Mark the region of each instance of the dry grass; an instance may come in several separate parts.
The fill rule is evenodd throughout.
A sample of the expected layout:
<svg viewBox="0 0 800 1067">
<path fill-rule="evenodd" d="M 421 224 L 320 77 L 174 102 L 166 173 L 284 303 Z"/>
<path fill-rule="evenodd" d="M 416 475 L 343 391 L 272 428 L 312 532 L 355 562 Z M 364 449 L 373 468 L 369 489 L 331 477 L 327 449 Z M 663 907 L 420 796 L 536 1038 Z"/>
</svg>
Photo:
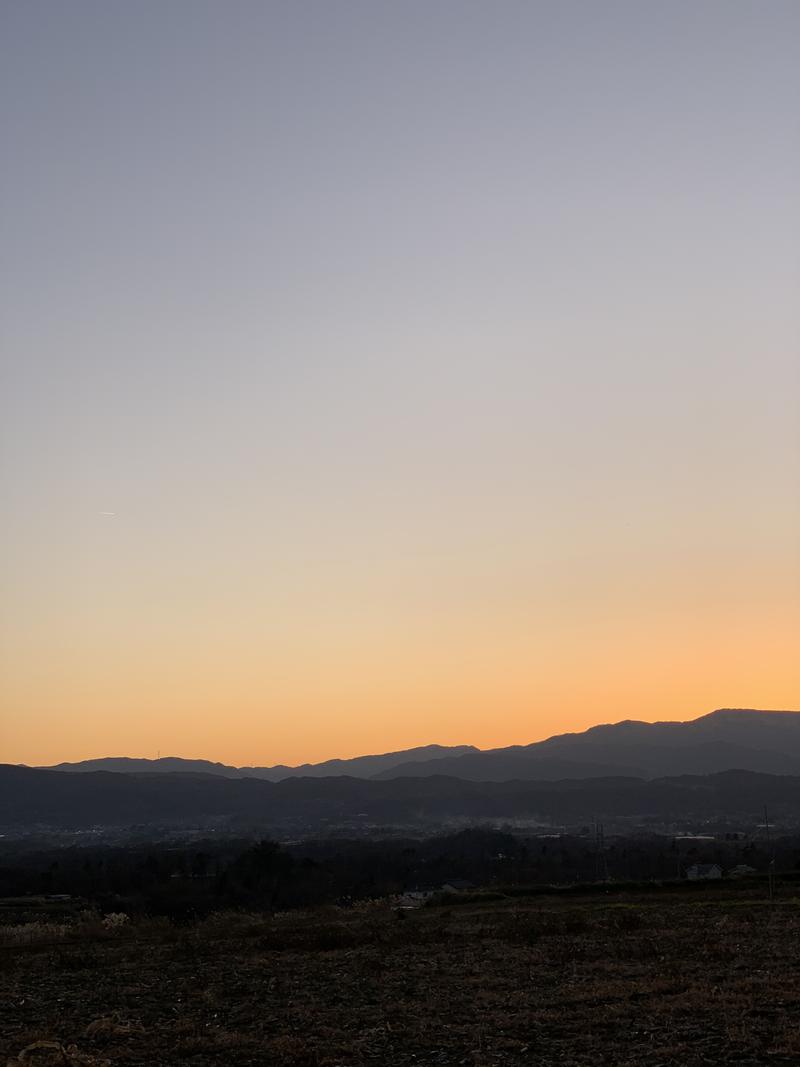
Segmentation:
<svg viewBox="0 0 800 1067">
<path fill-rule="evenodd" d="M 84 943 L 100 939 L 108 939 L 131 936 L 140 941 L 143 937 L 162 936 L 171 928 L 166 919 L 153 919 L 139 920 L 133 930 L 128 916 L 123 913 L 111 913 L 107 915 L 86 911 L 76 916 L 57 921 L 41 919 L 16 923 L 0 924 L 0 948 L 9 948 L 30 945 L 49 945 L 55 942 L 65 942 Z"/>
<path fill-rule="evenodd" d="M 39 1067 L 111 1067 L 111 1060 L 84 1053 L 73 1044 L 66 1047 L 58 1041 L 46 1040 L 38 1040 L 26 1046 L 18 1054 L 7 1061 L 7 1067 L 16 1067 L 20 1064 L 25 1064 L 31 1067 L 35 1064 Z"/>
<path fill-rule="evenodd" d="M 72 1054 L 71 1063 L 274 1065 L 278 1067 L 345 1067 L 430 1065 L 484 1067 L 522 1064 L 692 1067 L 710 1063 L 796 1065 L 800 1061 L 799 906 L 790 899 L 769 907 L 758 900 L 728 899 L 722 891 L 701 901 L 653 896 L 615 900 L 516 899 L 399 914 L 384 906 L 348 911 L 333 909 L 269 918 L 259 915 L 221 915 L 187 929 L 132 925 L 115 938 L 101 930 L 79 942 L 6 949 L 0 994 L 0 1062 L 25 1063 L 18 1055 L 38 1041 L 52 1043 L 40 1055 Z"/>
<path fill-rule="evenodd" d="M 73 924 L 64 922 L 59 923 L 39 921 L 33 921 L 19 924 L 6 924 L 0 925 L 0 945 L 5 946 L 32 944 L 61 940 L 65 938 L 71 931 Z"/>
</svg>

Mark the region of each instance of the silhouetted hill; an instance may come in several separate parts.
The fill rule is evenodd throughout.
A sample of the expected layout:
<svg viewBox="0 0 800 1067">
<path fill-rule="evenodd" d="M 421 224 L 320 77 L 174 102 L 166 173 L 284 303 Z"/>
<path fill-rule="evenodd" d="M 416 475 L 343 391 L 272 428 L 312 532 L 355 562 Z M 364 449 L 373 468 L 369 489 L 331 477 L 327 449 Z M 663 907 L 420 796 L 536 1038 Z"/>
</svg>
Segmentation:
<svg viewBox="0 0 800 1067">
<path fill-rule="evenodd" d="M 164 757 L 156 759 L 121 757 L 104 757 L 71 763 L 66 762 L 50 767 L 37 769 L 48 769 L 72 773 L 82 773 L 106 771 L 116 773 L 199 773 L 231 778 L 246 777 L 248 772 L 254 772 L 255 768 L 242 769 L 217 762 L 200 759 L 187 759 L 179 757 Z"/>
<path fill-rule="evenodd" d="M 58 765 L 49 769 L 69 772 L 106 771 L 130 773 L 204 773 L 226 778 L 251 778 L 274 782 L 296 777 L 311 778 L 345 776 L 382 780 L 440 775 L 476 781 L 508 781 L 516 779 L 553 781 L 570 778 L 627 777 L 653 778 L 686 774 L 701 775 L 736 769 L 772 774 L 800 774 L 800 712 L 722 709 L 691 721 L 650 723 L 628 720 L 614 724 L 596 726 L 583 732 L 557 735 L 539 743 L 481 751 L 473 746 L 424 746 L 402 751 L 297 766 L 235 767 L 209 761 L 168 757 L 157 759 L 105 758 Z"/>
<path fill-rule="evenodd" d="M 317 764 L 308 763 L 297 766 L 276 765 L 271 767 L 237 767 L 200 759 L 192 760 L 179 757 L 164 757 L 154 760 L 142 758 L 116 757 L 97 758 L 73 763 L 62 763 L 46 769 L 70 772 L 108 771 L 118 773 L 201 773 L 230 778 L 254 778 L 276 782 L 291 777 L 326 777 L 340 775 L 368 778 L 399 765 L 410 766 L 414 763 L 479 751 L 470 745 L 446 746 L 432 744 L 411 749 L 377 755 L 369 755 L 347 759 L 333 759 Z"/>
<path fill-rule="evenodd" d="M 71 773 L 4 765 L 0 767 L 0 829 L 25 827 L 82 828 L 94 826 L 243 826 L 292 827 L 315 832 L 360 820 L 376 825 L 391 823 L 428 825 L 454 818 L 522 818 L 556 821 L 627 816 L 655 819 L 741 817 L 753 819 L 769 804 L 771 817 L 800 820 L 800 777 L 783 777 L 737 771 L 708 776 L 682 776 L 648 781 L 632 778 L 611 778 L 549 782 L 480 782 L 436 776 L 375 781 L 342 776 L 324 779 L 292 778 L 279 783 L 196 774 L 118 774 L 107 772 Z"/>
<path fill-rule="evenodd" d="M 591 728 L 584 732 L 558 735 L 541 742 L 435 759 L 422 763 L 399 765 L 377 773 L 377 778 L 416 777 L 427 775 L 445 775 L 479 781 L 501 781 L 519 778 L 542 780 L 622 775 L 646 778 L 685 774 L 704 775 L 732 769 L 741 769 L 772 774 L 800 774 L 800 712 L 721 709 L 692 721 L 648 723 L 630 720 Z"/>
</svg>

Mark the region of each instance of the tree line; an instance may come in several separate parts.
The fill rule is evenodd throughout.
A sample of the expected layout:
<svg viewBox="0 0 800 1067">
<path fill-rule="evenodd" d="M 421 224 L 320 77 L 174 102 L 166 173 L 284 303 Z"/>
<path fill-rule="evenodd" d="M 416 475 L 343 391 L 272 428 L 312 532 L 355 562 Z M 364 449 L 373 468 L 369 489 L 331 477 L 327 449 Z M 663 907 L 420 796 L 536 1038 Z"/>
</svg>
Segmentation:
<svg viewBox="0 0 800 1067">
<path fill-rule="evenodd" d="M 681 878 L 693 863 L 717 863 L 725 870 L 742 863 L 766 873 L 771 861 L 784 877 L 800 871 L 800 836 L 770 842 L 733 840 L 680 842 L 666 838 L 616 838 L 599 844 L 593 834 L 571 837 L 525 837 L 497 830 L 475 828 L 423 839 L 355 840 L 326 839 L 284 844 L 271 840 L 205 840 L 173 845 L 97 846 L 34 850 L 6 845 L 0 854 L 0 897 L 69 895 L 101 909 L 189 919 L 227 908 L 278 910 L 380 898 L 414 889 L 435 889 L 454 880 L 477 888 L 586 885 L 606 880 L 647 883 Z"/>
</svg>

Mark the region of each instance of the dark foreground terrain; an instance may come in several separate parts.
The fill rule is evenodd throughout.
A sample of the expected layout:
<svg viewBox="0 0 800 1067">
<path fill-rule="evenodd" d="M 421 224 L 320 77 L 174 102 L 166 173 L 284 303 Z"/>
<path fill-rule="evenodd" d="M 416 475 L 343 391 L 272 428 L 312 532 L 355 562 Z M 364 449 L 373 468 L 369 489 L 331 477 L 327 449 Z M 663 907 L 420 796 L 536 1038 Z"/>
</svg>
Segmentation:
<svg viewBox="0 0 800 1067">
<path fill-rule="evenodd" d="M 763 887 L 748 889 L 708 885 L 694 892 L 547 897 L 501 897 L 397 912 L 387 904 L 266 916 L 224 914 L 183 928 L 153 919 L 115 926 L 115 917 L 42 922 L 2 930 L 0 1001 L 0 1063 L 83 1065 L 257 1064 L 262 1065 L 405 1065 L 606 1064 L 610 1065 L 793 1064 L 800 1063 L 800 903 L 786 887 L 772 905 L 763 898 Z"/>
</svg>

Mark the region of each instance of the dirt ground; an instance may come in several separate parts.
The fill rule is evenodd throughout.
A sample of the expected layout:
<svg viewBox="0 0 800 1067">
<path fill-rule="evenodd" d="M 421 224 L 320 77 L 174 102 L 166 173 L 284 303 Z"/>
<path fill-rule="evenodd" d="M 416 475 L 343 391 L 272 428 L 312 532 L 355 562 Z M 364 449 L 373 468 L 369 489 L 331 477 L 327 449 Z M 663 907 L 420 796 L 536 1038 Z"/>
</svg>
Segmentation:
<svg viewBox="0 0 800 1067">
<path fill-rule="evenodd" d="M 269 917 L 224 915 L 182 929 L 148 921 L 105 930 L 98 922 L 61 931 L 42 928 L 0 947 L 0 1063 L 98 1067 L 102 1064 L 151 1065 L 307 1065 L 313 1067 L 460 1065 L 622 1065 L 800 1064 L 800 901 L 785 898 L 774 903 L 721 892 L 680 899 L 659 896 L 585 899 L 526 898 L 397 912 L 385 905 Z"/>
</svg>

